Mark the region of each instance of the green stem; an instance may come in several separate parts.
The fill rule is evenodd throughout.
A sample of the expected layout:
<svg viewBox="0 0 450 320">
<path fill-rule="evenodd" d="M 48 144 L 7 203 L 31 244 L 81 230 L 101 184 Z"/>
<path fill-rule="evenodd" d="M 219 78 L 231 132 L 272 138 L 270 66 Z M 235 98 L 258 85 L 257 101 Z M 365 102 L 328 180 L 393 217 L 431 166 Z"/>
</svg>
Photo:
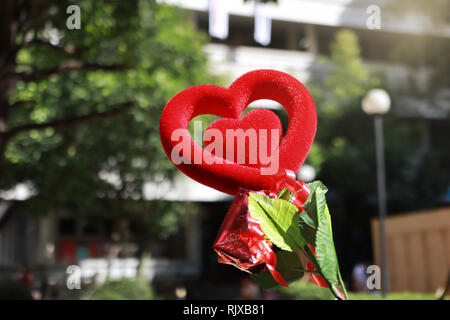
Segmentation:
<svg viewBox="0 0 450 320">
<path fill-rule="evenodd" d="M 310 273 L 319 274 L 319 272 L 315 270 L 309 270 L 302 268 L 296 268 L 292 270 L 304 272 L 306 273 Z"/>
<path fill-rule="evenodd" d="M 337 299 L 342 300 L 342 298 L 338 291 L 336 289 L 323 274 L 319 265 L 315 257 L 313 252 L 311 250 L 307 245 L 305 245 L 302 250 L 310 262 L 311 262 L 318 273 L 320 275 L 327 285 L 332 293 Z M 344 294 L 344 295 L 347 300 L 347 297 L 345 293 Z"/>
<path fill-rule="evenodd" d="M 348 299 L 348 294 L 344 283 L 341 276 L 339 268 L 338 269 L 338 279 L 340 283 L 341 288 L 342 288 L 345 299 L 348 300 L 349 298 Z"/>
</svg>

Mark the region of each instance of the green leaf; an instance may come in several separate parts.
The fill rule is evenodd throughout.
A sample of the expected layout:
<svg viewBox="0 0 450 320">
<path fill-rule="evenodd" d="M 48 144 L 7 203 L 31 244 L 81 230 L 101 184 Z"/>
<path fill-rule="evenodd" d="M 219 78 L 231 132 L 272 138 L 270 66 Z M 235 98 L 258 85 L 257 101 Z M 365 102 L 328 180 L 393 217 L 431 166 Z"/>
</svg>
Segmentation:
<svg viewBox="0 0 450 320">
<path fill-rule="evenodd" d="M 325 196 L 327 189 L 319 180 L 310 184 L 311 193 L 305 205 L 305 210 L 300 216 L 299 221 L 299 225 L 307 242 L 315 247 L 316 253 L 316 260 L 320 270 L 321 274 L 325 277 L 327 281 L 345 291 L 344 285 L 341 278 L 339 268 L 338 262 L 333 240 L 331 218 Z"/>
<path fill-rule="evenodd" d="M 299 220 L 299 226 L 302 234 L 307 243 L 311 245 L 311 246 L 315 246 L 315 238 L 316 240 L 315 234 L 316 236 L 317 223 L 313 218 L 311 214 L 306 210 L 304 210 L 300 213 Z"/>
<path fill-rule="evenodd" d="M 276 270 L 281 274 L 285 281 L 289 284 L 295 281 L 300 279 L 304 274 L 304 270 L 300 260 L 295 252 L 291 252 L 280 250 L 276 254 L 277 259 Z M 276 287 L 281 286 L 272 276 L 268 270 L 266 270 L 258 274 L 252 275 L 251 276 L 263 289 L 267 290 L 272 289 Z"/>
<path fill-rule="evenodd" d="M 298 227 L 299 223 L 298 210 L 296 206 L 285 200 L 271 198 L 265 195 L 250 192 L 248 202 L 249 211 L 251 217 L 259 221 L 262 230 L 265 234 L 275 245 L 284 250 L 293 252 L 297 252 L 301 250 L 305 244 L 305 241 Z"/>
<path fill-rule="evenodd" d="M 339 285 L 338 274 L 338 263 L 336 255 L 333 241 L 329 226 L 330 226 L 331 222 L 329 218 L 329 213 L 328 208 L 325 201 L 318 211 L 319 220 L 319 224 L 317 229 L 316 238 L 316 255 L 318 263 L 324 276 L 333 284 Z"/>
<path fill-rule="evenodd" d="M 320 181 L 315 181 L 307 184 L 311 192 L 310 193 L 310 194 L 305 202 L 305 205 L 310 205 L 310 208 L 314 208 L 314 210 L 310 210 L 316 212 L 316 206 L 314 202 L 312 201 L 314 196 L 315 196 L 318 187 L 319 188 L 321 189 L 324 195 L 328 190 L 327 187 Z"/>
<path fill-rule="evenodd" d="M 305 209 L 300 213 L 299 220 L 299 225 L 301 232 L 307 243 L 314 247 L 315 247 L 316 238 L 316 234 L 318 222 L 317 207 L 315 201 L 312 201 L 314 196 L 315 196 L 317 187 L 321 186 L 326 189 L 320 181 L 314 181 L 316 182 L 309 183 L 308 186 L 311 190 L 310 194 L 305 202 Z"/>
<path fill-rule="evenodd" d="M 277 196 L 280 200 L 281 199 L 289 201 L 291 197 L 291 193 L 290 192 L 287 188 L 283 188 L 278 194 Z"/>
</svg>

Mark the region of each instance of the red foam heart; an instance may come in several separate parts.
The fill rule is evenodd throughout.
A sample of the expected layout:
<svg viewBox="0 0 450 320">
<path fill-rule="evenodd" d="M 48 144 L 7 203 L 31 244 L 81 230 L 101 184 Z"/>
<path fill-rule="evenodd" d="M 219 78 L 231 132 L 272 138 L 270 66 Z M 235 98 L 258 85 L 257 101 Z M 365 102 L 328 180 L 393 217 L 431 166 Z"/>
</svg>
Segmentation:
<svg viewBox="0 0 450 320">
<path fill-rule="evenodd" d="M 272 151 L 272 138 L 276 141 L 276 146 L 278 146 L 282 137 L 282 127 L 279 119 L 274 112 L 264 109 L 257 109 L 251 111 L 241 119 L 235 119 L 223 118 L 213 121 L 205 132 L 204 137 L 212 137 L 212 134 L 208 134 L 211 130 L 216 129 L 220 132 L 223 138 L 221 146 L 219 150 L 211 150 L 212 155 L 218 155 L 216 151 L 220 151 L 219 156 L 224 157 L 229 161 L 243 164 L 249 166 L 258 168 L 263 167 L 268 167 L 269 165 L 264 157 L 270 158 Z M 238 135 L 227 135 L 227 129 L 237 133 L 240 128 L 242 133 L 247 133 L 240 142 Z M 263 142 L 266 146 L 263 157 L 259 156 L 259 148 Z M 214 142 L 213 138 L 205 140 L 205 146 L 210 146 Z M 239 143 L 243 143 L 242 145 L 244 153 L 238 151 Z M 227 145 L 231 145 L 233 148 L 231 153 L 227 151 Z M 239 152 L 242 156 L 240 160 L 238 156 Z M 271 137 L 273 133 L 276 137 Z M 260 129 L 266 129 L 263 131 Z"/>
<path fill-rule="evenodd" d="M 201 114 L 213 114 L 226 118 L 239 119 L 246 106 L 255 100 L 268 99 L 278 102 L 286 109 L 289 119 L 289 126 L 278 150 L 279 158 L 279 169 L 297 171 L 307 156 L 315 136 L 317 119 L 316 111 L 313 100 L 307 89 L 297 80 L 288 74 L 273 70 L 257 70 L 246 73 L 233 82 L 228 89 L 219 86 L 209 85 L 200 85 L 188 88 L 175 95 L 166 105 L 162 113 L 160 121 L 160 135 L 163 148 L 171 160 L 179 169 L 192 178 L 204 184 L 219 190 L 233 195 L 237 194 L 240 187 L 251 190 L 265 190 L 272 189 L 277 183 L 276 175 L 261 175 L 260 168 L 240 164 L 214 156 L 193 141 L 187 129 L 190 121 L 195 117 Z M 182 155 L 184 161 L 178 163 L 172 156 L 172 151 L 177 151 L 180 141 L 185 141 L 192 149 Z M 218 163 L 209 164 L 201 159 L 212 159 Z"/>
</svg>

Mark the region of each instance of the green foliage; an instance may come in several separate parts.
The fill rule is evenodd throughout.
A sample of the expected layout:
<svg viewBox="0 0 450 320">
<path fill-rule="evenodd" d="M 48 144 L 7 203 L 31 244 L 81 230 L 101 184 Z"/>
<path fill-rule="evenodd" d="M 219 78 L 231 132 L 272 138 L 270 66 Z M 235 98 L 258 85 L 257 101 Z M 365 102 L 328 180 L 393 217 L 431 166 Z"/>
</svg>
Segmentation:
<svg viewBox="0 0 450 320">
<path fill-rule="evenodd" d="M 333 300 L 334 298 L 330 291 L 325 288 L 317 287 L 313 283 L 309 282 L 298 281 L 289 285 L 289 288 L 279 287 L 275 290 L 280 294 L 280 299 L 295 300 Z M 404 292 L 400 293 L 392 293 L 384 297 L 378 293 L 349 293 L 349 299 L 352 300 L 435 300 L 436 298 L 434 294 L 430 294 L 409 292 Z"/>
<path fill-rule="evenodd" d="M 325 195 L 327 189 L 320 181 L 308 184 L 310 194 L 305 204 L 305 209 L 299 214 L 296 206 L 289 202 L 293 194 L 284 189 L 277 195 L 282 198 L 274 199 L 262 194 L 250 193 L 248 203 L 250 216 L 259 221 L 261 229 L 267 238 L 282 250 L 277 253 L 276 271 L 282 272 L 282 276 L 288 276 L 290 282 L 297 280 L 302 276 L 304 269 L 296 254 L 301 251 L 312 264 L 315 270 L 310 272 L 317 272 L 325 281 L 335 296 L 341 298 L 341 295 L 337 289 L 339 289 L 347 296 L 344 284 L 341 277 L 337 257 L 335 251 L 332 233 L 331 219 L 326 202 Z M 267 270 L 251 277 L 267 290 L 278 285 Z M 314 253 L 309 246 L 315 249 Z"/>
<path fill-rule="evenodd" d="M 436 296 L 433 294 L 420 293 L 412 292 L 401 292 L 399 293 L 393 293 L 389 294 L 385 297 L 378 293 L 371 294 L 367 293 L 351 293 L 349 296 L 351 300 L 436 300 Z"/>
<path fill-rule="evenodd" d="M 304 273 L 304 269 L 296 253 L 280 250 L 276 254 L 277 262 L 276 266 L 276 270 L 280 273 L 285 281 L 289 284 L 296 281 L 302 277 Z M 263 289 L 267 290 L 275 288 L 281 285 L 277 282 L 276 282 L 268 270 L 266 270 L 260 273 L 252 275 L 251 276 Z"/>
<path fill-rule="evenodd" d="M 203 114 L 197 116 L 193 119 L 190 121 L 188 129 L 190 134 L 193 138 L 195 142 L 203 147 L 205 147 L 203 139 L 204 134 L 209 125 L 215 120 L 220 118 L 219 116 L 208 114 Z M 195 127 L 195 124 L 197 121 L 201 123 L 201 137 L 198 131 L 196 136 L 194 131 Z"/>
<path fill-rule="evenodd" d="M 0 281 L 0 300 L 32 300 L 32 297 L 28 288 L 21 284 L 16 281 L 9 279 L 5 279 Z"/>
<path fill-rule="evenodd" d="M 282 199 L 288 201 L 290 201 L 291 195 L 291 194 L 287 188 L 283 188 L 278 194 L 277 197 L 278 199 Z"/>
<path fill-rule="evenodd" d="M 153 291 L 149 285 L 145 281 L 133 279 L 123 278 L 119 280 L 110 280 L 106 282 L 98 289 L 91 295 L 90 299 L 93 300 L 150 300 L 157 299 Z"/>
<path fill-rule="evenodd" d="M 333 240 L 331 218 L 326 201 L 325 195 L 327 188 L 319 181 L 307 184 L 311 191 L 310 195 L 305 203 L 305 211 L 308 213 L 301 217 L 299 225 L 302 233 L 309 236 L 304 236 L 314 241 L 309 244 L 315 248 L 315 254 L 317 262 L 317 266 L 324 279 L 332 285 L 331 287 L 334 292 L 334 286 L 340 288 L 345 294 L 345 286 L 341 278 L 339 267 Z M 315 264 L 314 259 L 311 259 L 311 252 L 307 251 L 307 256 L 312 263 Z"/>
<path fill-rule="evenodd" d="M 343 112 L 347 112 L 351 109 L 354 109 L 358 101 L 368 88 L 378 86 L 381 82 L 371 74 L 363 65 L 360 55 L 360 49 L 358 39 L 355 33 L 349 30 L 340 30 L 336 35 L 334 41 L 330 47 L 331 55 L 330 59 L 322 58 L 322 63 L 330 65 L 331 71 L 324 77 L 321 75 L 314 76 L 309 82 L 308 87 L 318 107 L 319 116 L 326 117 L 327 121 L 333 120 L 341 116 Z"/>
<path fill-rule="evenodd" d="M 318 179 L 325 181 L 329 190 L 328 203 L 333 209 L 333 220 L 338 249 L 350 244 L 355 251 L 368 252 L 369 256 L 362 259 L 370 259 L 370 239 L 366 236 L 364 242 L 353 242 L 353 233 L 370 234 L 369 220 L 377 213 L 376 172 L 373 119 L 361 110 L 361 98 L 371 88 L 384 86 L 383 79 L 367 69 L 361 62 L 360 51 L 356 34 L 346 29 L 338 32 L 331 48 L 331 59 L 327 61 L 332 68 L 330 73 L 312 78 L 307 84 L 316 104 L 318 115 L 318 130 L 312 150 L 306 161 L 315 167 Z M 393 213 L 437 206 L 448 185 L 449 173 L 444 162 L 448 157 L 448 149 L 442 143 L 440 137 L 434 138 L 431 148 L 425 151 L 425 142 L 430 133 L 426 120 L 414 119 L 403 119 L 395 116 L 398 105 L 393 94 L 393 103 L 391 111 L 384 118 L 386 177 L 389 213 Z"/>
<path fill-rule="evenodd" d="M 249 211 L 252 218 L 256 219 L 260 222 L 261 228 L 265 234 L 275 245 L 284 250 L 292 252 L 297 252 L 301 250 L 305 244 L 304 240 L 298 228 L 298 217 L 297 212 L 298 210 L 296 206 L 283 199 L 274 199 L 261 194 L 250 193 L 248 200 Z"/>
<path fill-rule="evenodd" d="M 365 89 L 368 84 L 370 79 L 368 70 L 363 67 L 362 60 L 360 57 L 360 50 L 357 38 L 354 33 L 348 30 L 344 30 L 336 34 L 335 40 L 331 45 L 331 59 L 337 68 L 331 72 L 325 83 L 327 87 L 334 88 L 333 94 L 334 96 L 335 102 L 346 102 L 355 97 L 358 97 L 365 93 Z M 342 79 L 346 79 L 345 83 L 342 82 Z"/>
<path fill-rule="evenodd" d="M 176 171 L 161 147 L 159 137 L 159 116 L 165 104 L 176 92 L 195 84 L 216 82 L 206 72 L 206 57 L 202 49 L 207 37 L 194 29 L 186 13 L 180 9 L 148 1 L 76 1 L 81 10 L 81 30 L 67 30 L 66 25 L 66 8 L 72 1 L 59 1 L 50 7 L 40 6 L 27 43 L 17 54 L 17 71 L 39 74 L 37 81 L 19 81 L 12 93 L 9 103 L 24 102 L 18 107 L 13 109 L 7 120 L 10 128 L 27 124 L 36 125 L 110 110 L 115 106 L 131 100 L 133 107 L 121 115 L 95 122 L 67 128 L 24 131 L 7 144 L 0 182 L 0 189 L 7 189 L 21 182 L 30 183 L 38 193 L 27 202 L 27 210 L 36 214 L 45 214 L 52 210 L 66 209 L 81 217 L 86 214 L 130 219 L 147 230 L 150 240 L 157 235 L 175 231 L 176 220 L 182 210 L 175 204 L 158 201 L 146 203 L 143 198 L 143 186 L 146 181 L 160 182 L 173 177 Z M 40 76 L 46 71 L 60 66 L 74 60 L 83 65 L 120 66 L 113 70 L 81 68 L 68 72 L 56 72 L 49 76 Z M 57 41 L 50 34 L 59 34 Z"/>
<path fill-rule="evenodd" d="M 386 14 L 386 21 L 390 22 L 404 19 L 411 15 L 423 21 L 419 26 L 425 30 L 421 34 L 403 37 L 393 45 L 391 52 L 390 58 L 402 64 L 404 64 L 416 70 L 431 73 L 429 79 L 425 82 L 418 78 L 411 77 L 398 90 L 403 94 L 414 97 L 424 99 L 433 107 L 437 101 L 442 99 L 441 93 L 447 89 L 450 85 L 450 76 L 448 71 L 450 68 L 450 59 L 448 59 L 448 53 L 450 49 L 450 40 L 444 35 L 450 23 L 450 2 L 443 0 L 436 0 L 431 3 L 426 0 L 418 0 L 412 1 L 404 0 L 388 1 L 383 5 L 382 9 Z"/>
<path fill-rule="evenodd" d="M 130 1 L 125 5 L 108 1 L 80 1 L 83 17 L 82 31 L 66 31 L 60 43 L 53 51 L 62 51 L 65 46 L 73 46 L 83 62 L 127 65 L 127 70 L 115 72 L 94 71 L 96 72 L 74 71 L 68 74 L 56 74 L 42 81 L 26 83 L 19 82 L 11 100 L 34 100 L 32 106 L 14 111 L 9 120 L 9 127 L 25 123 L 40 123 L 63 118 L 108 110 L 109 106 L 130 100 L 136 104 L 128 114 L 72 130 L 57 132 L 51 129 L 24 133 L 11 142 L 6 151 L 8 176 L 1 178 L 2 188 L 23 181 L 32 181 L 42 194 L 51 193 L 58 197 L 68 195 L 73 199 L 83 197 L 85 204 L 97 197 L 96 193 L 107 194 L 111 192 L 125 198 L 137 197 L 141 192 L 144 172 L 150 179 L 154 173 L 170 175 L 174 172 L 161 150 L 158 135 L 158 117 L 166 101 L 178 91 L 188 86 L 210 80 L 204 75 L 206 62 L 202 49 L 205 37 L 190 26 L 183 12 L 173 8 L 142 1 Z M 58 59 L 58 55 L 38 45 L 31 45 L 19 54 L 19 66 L 23 62 L 20 56 L 28 56 L 27 68 L 55 67 L 67 57 Z M 114 186 L 98 177 L 101 170 L 118 173 L 124 185 Z M 55 18 L 50 20 L 57 27 L 63 29 L 65 24 Z M 52 186 L 69 192 L 51 192 Z M 58 12 L 65 16 L 62 4 Z M 71 201 L 65 196 L 63 202 Z"/>
<path fill-rule="evenodd" d="M 296 281 L 296 282 L 291 284 L 288 289 L 284 287 L 280 287 L 276 290 L 280 295 L 280 299 L 291 300 L 331 300 L 335 298 L 328 289 L 316 286 L 311 282 Z"/>
<path fill-rule="evenodd" d="M 339 272 L 337 266 L 338 266 L 333 243 L 331 225 L 331 220 L 327 205 L 326 204 L 325 194 L 327 191 L 326 187 L 320 182 L 315 182 L 311 184 L 311 193 L 309 199 L 306 203 L 305 209 L 312 215 L 312 220 L 316 222 L 316 227 L 314 231 L 314 238 L 315 240 L 313 246 L 316 250 L 316 255 L 318 264 L 321 268 L 321 270 L 328 280 L 333 284 L 339 285 L 338 274 Z"/>
</svg>

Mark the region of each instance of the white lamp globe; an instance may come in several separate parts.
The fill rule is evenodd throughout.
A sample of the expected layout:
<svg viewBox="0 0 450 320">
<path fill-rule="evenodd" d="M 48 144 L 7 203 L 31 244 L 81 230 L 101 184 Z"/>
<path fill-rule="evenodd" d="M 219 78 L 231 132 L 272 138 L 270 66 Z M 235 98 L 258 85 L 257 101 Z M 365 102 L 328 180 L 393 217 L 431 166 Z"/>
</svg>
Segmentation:
<svg viewBox="0 0 450 320">
<path fill-rule="evenodd" d="M 313 166 L 306 164 L 304 164 L 297 173 L 297 178 L 306 182 L 309 182 L 313 181 L 316 176 L 316 172 Z"/>
<path fill-rule="evenodd" d="M 362 101 L 362 108 L 364 112 L 370 115 L 379 115 L 384 114 L 388 112 L 390 108 L 391 102 L 389 95 L 385 90 L 381 89 L 370 89 L 364 97 Z"/>
</svg>

